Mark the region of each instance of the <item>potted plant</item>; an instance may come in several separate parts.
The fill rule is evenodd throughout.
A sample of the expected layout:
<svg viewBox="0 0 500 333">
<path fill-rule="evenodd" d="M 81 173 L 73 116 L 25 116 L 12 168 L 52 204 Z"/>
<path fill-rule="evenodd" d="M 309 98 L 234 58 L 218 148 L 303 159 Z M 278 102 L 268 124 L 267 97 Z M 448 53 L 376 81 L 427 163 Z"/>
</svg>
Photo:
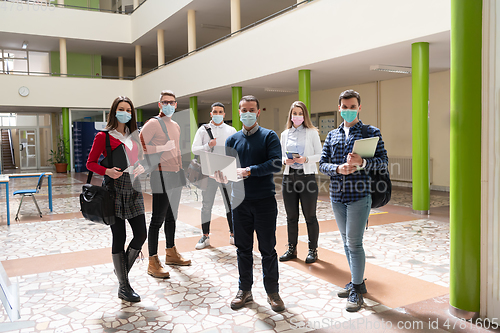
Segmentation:
<svg viewBox="0 0 500 333">
<path fill-rule="evenodd" d="M 51 150 L 50 153 L 50 158 L 47 160 L 56 167 L 56 171 L 60 173 L 66 173 L 67 171 L 67 167 L 68 163 L 67 162 L 66 155 L 69 151 L 65 142 L 60 136 L 58 136 L 56 144 L 56 150 Z"/>
</svg>

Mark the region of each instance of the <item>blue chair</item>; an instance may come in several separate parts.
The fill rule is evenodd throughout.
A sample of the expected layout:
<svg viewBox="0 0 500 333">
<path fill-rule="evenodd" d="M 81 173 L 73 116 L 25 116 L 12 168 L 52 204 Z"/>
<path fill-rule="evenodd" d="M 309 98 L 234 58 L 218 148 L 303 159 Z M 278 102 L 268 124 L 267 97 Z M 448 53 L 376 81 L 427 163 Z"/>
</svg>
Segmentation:
<svg viewBox="0 0 500 333">
<path fill-rule="evenodd" d="M 35 189 L 27 190 L 19 190 L 14 192 L 13 195 L 22 195 L 20 204 L 17 211 L 15 219 L 17 221 L 19 221 L 18 215 L 19 213 L 25 196 L 30 196 L 32 197 L 38 211 L 40 218 L 42 217 L 42 214 L 38 205 L 35 197 L 34 194 L 38 193 L 42 186 L 43 181 L 45 173 L 42 173 L 39 178 L 37 185 Z"/>
</svg>

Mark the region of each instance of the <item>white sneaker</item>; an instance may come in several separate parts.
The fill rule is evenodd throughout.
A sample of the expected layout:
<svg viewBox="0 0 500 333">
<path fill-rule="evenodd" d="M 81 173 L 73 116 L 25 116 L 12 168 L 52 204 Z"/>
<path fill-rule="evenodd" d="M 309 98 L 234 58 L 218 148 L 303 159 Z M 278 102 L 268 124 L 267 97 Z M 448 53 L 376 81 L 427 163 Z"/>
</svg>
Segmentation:
<svg viewBox="0 0 500 333">
<path fill-rule="evenodd" d="M 195 247 L 195 249 L 199 250 L 204 248 L 210 245 L 210 241 L 209 236 L 207 236 L 203 235 L 198 242 Z"/>
<path fill-rule="evenodd" d="M 232 246 L 233 245 L 235 244 L 234 240 L 234 236 L 232 235 L 230 235 L 229 242 Z"/>
</svg>

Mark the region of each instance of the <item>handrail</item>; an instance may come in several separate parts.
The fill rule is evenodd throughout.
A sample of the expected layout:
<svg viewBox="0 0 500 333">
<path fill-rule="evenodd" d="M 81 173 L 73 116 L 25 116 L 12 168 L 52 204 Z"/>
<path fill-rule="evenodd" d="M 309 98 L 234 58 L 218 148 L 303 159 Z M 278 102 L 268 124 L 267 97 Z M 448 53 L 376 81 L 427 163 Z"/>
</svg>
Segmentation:
<svg viewBox="0 0 500 333">
<path fill-rule="evenodd" d="M 234 35 L 250 29 L 284 13 L 294 9 L 300 5 L 314 1 L 315 0 L 304 0 L 300 2 L 288 7 L 281 10 L 268 16 L 253 23 L 244 27 L 237 31 L 231 33 L 215 40 L 204 45 L 194 50 L 173 59 L 149 70 L 140 74 L 135 77 L 136 78 L 143 76 L 177 61 L 194 53 L 202 50 L 231 37 Z"/>
<path fill-rule="evenodd" d="M 16 74 L 34 76 L 63 76 L 74 77 L 93 78 L 116 79 L 132 80 L 136 77 L 132 76 L 129 76 L 123 77 L 108 75 L 100 75 L 76 74 L 62 74 L 58 72 L 32 72 L 22 71 L 10 70 L 8 71 L 0 72 L 0 74 L 7 74 L 5 75 Z"/>
<path fill-rule="evenodd" d="M 8 131 L 9 137 L 9 143 L 10 147 L 11 155 L 12 162 L 14 166 L 16 165 L 15 160 L 15 156 L 13 148 L 12 135 L 11 129 L 9 127 Z"/>
<path fill-rule="evenodd" d="M 169 61 L 155 67 L 134 77 L 120 77 L 123 79 L 129 80 L 133 80 L 137 78 L 145 75 L 162 68 L 166 66 L 184 58 L 194 53 L 202 50 L 220 42 L 229 38 L 239 33 L 243 32 L 263 23 L 276 17 L 284 13 L 292 10 L 303 4 L 311 2 L 315 0 L 304 0 L 300 2 L 295 4 L 294 4 L 268 16 L 259 20 L 225 36 L 221 37 L 198 48 L 194 50 L 177 57 Z M 71 74 L 49 73 L 36 73 L 36 74 L 41 75 L 62 76 L 85 77 L 100 78 L 104 78 L 121 79 L 117 76 L 97 76 L 93 75 Z M 34 73 L 31 73 L 19 71 L 9 71 L 9 73 L 5 73 L 3 74 L 16 73 L 27 74 L 29 75 Z M 141 5 L 148 0 L 144 0 L 133 12 L 138 9 Z M 0 0 L 3 1 L 10 1 L 8 0 Z M 82 8 L 87 8 L 85 7 L 79 7 Z M 21 0 L 14 0 L 19 1 Z"/>
<path fill-rule="evenodd" d="M 55 0 L 42 1 L 44 0 L 0 0 L 0 1 L 9 2 L 13 4 L 11 5 L 24 4 L 31 5 L 36 6 L 34 5 L 56 8 L 54 7 L 65 8 L 69 8 L 83 10 L 97 11 L 102 12 L 106 12 L 116 14 L 122 14 L 129 15 L 139 8 L 143 3 L 148 0 L 145 0 L 139 4 L 136 8 L 129 12 L 114 10 L 105 9 L 89 7 L 73 5 L 66 4 L 62 4 L 51 2 Z"/>
</svg>

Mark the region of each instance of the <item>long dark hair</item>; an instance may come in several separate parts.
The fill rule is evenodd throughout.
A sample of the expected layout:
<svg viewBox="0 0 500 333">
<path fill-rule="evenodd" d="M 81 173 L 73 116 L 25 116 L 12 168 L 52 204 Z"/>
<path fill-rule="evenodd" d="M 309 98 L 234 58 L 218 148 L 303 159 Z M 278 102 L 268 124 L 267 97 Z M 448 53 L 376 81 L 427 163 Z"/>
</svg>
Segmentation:
<svg viewBox="0 0 500 333">
<path fill-rule="evenodd" d="M 108 117 L 106 128 L 108 130 L 112 130 L 117 128 L 119 123 L 116 117 L 116 113 L 119 103 L 124 102 L 128 103 L 131 108 L 131 117 L 130 121 L 125 124 L 129 129 L 133 139 L 138 145 L 139 151 L 138 156 L 139 154 L 139 159 L 143 159 L 143 152 L 142 145 L 139 139 L 136 117 L 135 109 L 132 102 L 128 97 L 124 96 L 118 96 L 113 102 L 109 112 Z"/>
<path fill-rule="evenodd" d="M 132 133 L 137 130 L 137 124 L 136 120 L 135 109 L 132 102 L 128 97 L 124 96 L 118 96 L 113 102 L 109 112 L 108 117 L 106 129 L 112 130 L 117 128 L 119 123 L 116 117 L 116 111 L 118 106 L 120 102 L 125 102 L 129 104 L 131 108 L 131 115 L 132 117 L 130 121 L 125 124 L 129 129 L 131 134 Z"/>
</svg>

